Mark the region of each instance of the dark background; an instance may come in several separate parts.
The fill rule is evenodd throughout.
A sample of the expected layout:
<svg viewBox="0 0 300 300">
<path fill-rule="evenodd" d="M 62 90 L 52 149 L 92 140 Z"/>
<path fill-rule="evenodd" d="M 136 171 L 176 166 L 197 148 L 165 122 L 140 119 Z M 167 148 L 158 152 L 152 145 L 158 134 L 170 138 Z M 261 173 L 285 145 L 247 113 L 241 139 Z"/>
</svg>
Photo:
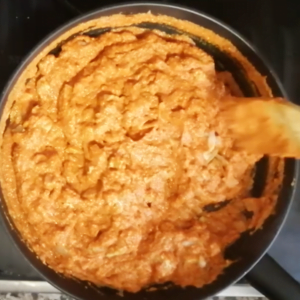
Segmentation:
<svg viewBox="0 0 300 300">
<path fill-rule="evenodd" d="M 160 2 L 184 5 L 207 13 L 219 19 L 228 24 L 247 38 L 263 55 L 276 72 L 281 80 L 291 101 L 300 104 L 300 1 L 296 0 L 196 0 L 169 1 L 160 1 Z M 0 0 L 0 94 L 13 71 L 25 56 L 36 44 L 48 34 L 77 15 L 96 8 L 123 2 L 125 1 L 77 0 Z M 300 199 L 296 199 L 286 223 L 279 237 L 270 250 L 270 254 L 290 273 L 300 282 Z M 12 244 L 4 230 L 0 219 L 0 279 L 40 279 L 39 275 L 32 269 Z"/>
</svg>

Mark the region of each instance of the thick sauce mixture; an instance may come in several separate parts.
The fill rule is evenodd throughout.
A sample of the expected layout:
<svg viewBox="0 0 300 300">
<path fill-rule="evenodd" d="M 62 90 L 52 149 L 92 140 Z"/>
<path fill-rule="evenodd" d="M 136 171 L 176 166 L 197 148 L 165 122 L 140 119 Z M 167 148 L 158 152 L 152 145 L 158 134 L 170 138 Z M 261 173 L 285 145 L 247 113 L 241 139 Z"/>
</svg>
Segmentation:
<svg viewBox="0 0 300 300">
<path fill-rule="evenodd" d="M 27 80 L 25 90 L 14 102 L 4 136 L 2 150 L 7 171 L 5 181 L 15 184 L 17 198 L 7 196 L 6 200 L 10 214 L 22 236 L 42 261 L 58 272 L 95 283 L 135 292 L 150 284 L 171 281 L 183 286 L 190 285 L 200 287 L 213 281 L 229 263 L 223 256 L 223 250 L 245 230 L 256 226 L 261 218 L 261 210 L 269 200 L 248 198 L 248 192 L 251 187 L 253 166 L 259 157 L 234 151 L 224 123 L 218 113 L 221 100 L 228 92 L 216 73 L 213 59 L 185 38 L 169 36 L 132 27 L 104 34 L 96 38 L 81 35 L 64 44 L 58 56 L 48 55 L 40 62 L 35 76 Z M 231 200 L 230 204 L 216 212 L 207 212 L 207 205 L 220 202 Z M 254 212 L 252 219 L 246 218 L 245 210 Z"/>
</svg>

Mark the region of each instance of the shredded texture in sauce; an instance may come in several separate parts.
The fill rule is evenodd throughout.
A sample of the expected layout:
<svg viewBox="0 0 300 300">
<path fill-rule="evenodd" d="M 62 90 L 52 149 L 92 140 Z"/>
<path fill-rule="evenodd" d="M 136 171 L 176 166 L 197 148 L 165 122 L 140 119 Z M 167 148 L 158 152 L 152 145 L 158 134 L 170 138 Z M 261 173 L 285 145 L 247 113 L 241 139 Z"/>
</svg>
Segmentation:
<svg viewBox="0 0 300 300">
<path fill-rule="evenodd" d="M 241 152 L 235 152 L 219 112 L 220 102 L 228 92 L 223 82 L 216 73 L 213 59 L 186 39 L 132 27 L 104 34 L 96 38 L 80 35 L 63 45 L 59 56 L 48 55 L 40 62 L 35 76 L 27 80 L 25 90 L 15 101 L 10 114 L 2 145 L 2 156 L 7 156 L 7 172 L 5 181 L 15 182 L 17 198 L 7 196 L 6 200 L 10 214 L 25 241 L 42 261 L 58 272 L 95 283 L 134 292 L 152 284 L 170 281 L 182 286 L 192 285 L 200 287 L 213 281 L 230 262 L 223 258 L 223 250 L 246 230 L 255 227 L 271 210 L 262 211 L 262 207 L 268 207 L 268 198 L 249 198 L 254 164 L 260 157 Z M 229 200 L 229 204 L 212 213 L 209 208 Z M 253 213 L 252 219 L 245 216 L 245 209 Z"/>
</svg>

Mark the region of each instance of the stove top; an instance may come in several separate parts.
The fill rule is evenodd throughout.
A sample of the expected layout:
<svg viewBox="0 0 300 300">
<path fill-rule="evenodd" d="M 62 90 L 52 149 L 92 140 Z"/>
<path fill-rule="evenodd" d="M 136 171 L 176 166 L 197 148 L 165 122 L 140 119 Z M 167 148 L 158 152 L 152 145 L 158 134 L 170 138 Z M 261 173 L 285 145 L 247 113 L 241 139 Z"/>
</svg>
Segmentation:
<svg viewBox="0 0 300 300">
<path fill-rule="evenodd" d="M 237 30 L 252 42 L 268 60 L 279 76 L 291 100 L 296 103 L 300 104 L 300 85 L 297 81 L 300 76 L 300 21 L 299 17 L 300 11 L 300 2 L 292 0 L 279 1 L 267 0 L 194 0 L 166 1 L 160 2 L 185 5 L 205 12 L 220 19 Z M 107 1 L 95 0 L 49 0 L 45 1 L 37 0 L 0 0 L 0 93 L 11 74 L 26 54 L 46 35 L 78 14 L 103 6 L 107 5 Z M 286 223 L 280 235 L 270 250 L 270 254 L 295 278 L 300 282 L 300 199 L 296 199 L 294 203 Z M 0 220 L 0 280 L 43 280 L 15 248 L 3 228 L 2 220 Z M 111 0 L 110 5 L 123 2 Z"/>
</svg>

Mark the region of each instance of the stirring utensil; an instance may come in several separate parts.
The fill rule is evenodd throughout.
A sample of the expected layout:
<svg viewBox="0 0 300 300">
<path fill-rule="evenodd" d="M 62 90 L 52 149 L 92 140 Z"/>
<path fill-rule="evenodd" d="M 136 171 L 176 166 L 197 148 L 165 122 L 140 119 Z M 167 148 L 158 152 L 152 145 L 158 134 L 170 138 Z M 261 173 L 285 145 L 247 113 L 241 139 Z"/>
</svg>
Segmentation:
<svg viewBox="0 0 300 300">
<path fill-rule="evenodd" d="M 226 120 L 230 135 L 234 138 L 234 147 L 238 150 L 244 150 L 250 153 L 262 154 L 267 155 L 283 157 L 289 157 L 300 158 L 300 107 L 282 98 L 272 98 L 268 99 L 262 98 L 238 98 L 230 97 L 225 99 L 222 104 L 222 116 Z"/>
</svg>

